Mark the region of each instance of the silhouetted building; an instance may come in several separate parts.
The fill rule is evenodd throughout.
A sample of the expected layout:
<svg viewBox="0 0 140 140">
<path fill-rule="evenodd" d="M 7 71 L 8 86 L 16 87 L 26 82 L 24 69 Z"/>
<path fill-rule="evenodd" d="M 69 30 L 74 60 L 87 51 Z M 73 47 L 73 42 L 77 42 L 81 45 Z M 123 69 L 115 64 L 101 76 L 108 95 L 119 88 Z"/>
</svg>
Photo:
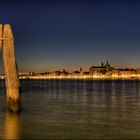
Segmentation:
<svg viewBox="0 0 140 140">
<path fill-rule="evenodd" d="M 80 69 L 80 75 L 82 76 L 83 75 L 83 71 L 81 67 Z"/>
<path fill-rule="evenodd" d="M 111 67 L 109 63 L 108 64 L 108 60 L 104 66 L 104 64 L 102 61 L 101 66 L 91 66 L 90 69 L 90 75 L 93 75 L 98 73 L 105 74 L 105 73 L 110 71 L 114 69 L 115 68 Z"/>
<path fill-rule="evenodd" d="M 80 74 L 80 72 L 79 71 L 75 71 L 70 74 L 73 76 L 79 76 Z"/>
</svg>

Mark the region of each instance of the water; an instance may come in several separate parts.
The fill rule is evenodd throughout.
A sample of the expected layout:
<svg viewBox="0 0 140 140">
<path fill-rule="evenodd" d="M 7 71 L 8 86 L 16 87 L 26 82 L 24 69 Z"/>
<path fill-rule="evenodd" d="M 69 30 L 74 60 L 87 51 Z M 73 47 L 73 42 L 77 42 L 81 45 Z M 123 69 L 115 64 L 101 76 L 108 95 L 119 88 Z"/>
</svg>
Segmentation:
<svg viewBox="0 0 140 140">
<path fill-rule="evenodd" d="M 96 81 L 88 80 L 22 80 L 21 83 L 22 88 L 21 99 L 22 97 L 21 109 L 22 109 L 20 114 L 11 114 L 6 111 L 5 106 L 5 94 L 4 81 L 0 81 L 0 139 L 7 138 L 5 139 L 12 138 L 30 138 L 37 139 L 41 138 L 48 139 L 52 138 L 67 139 L 89 139 L 87 138 L 103 139 L 103 138 L 107 139 L 111 138 L 112 139 L 123 139 L 134 138 L 140 139 L 140 81 L 124 81 L 94 80 Z"/>
</svg>

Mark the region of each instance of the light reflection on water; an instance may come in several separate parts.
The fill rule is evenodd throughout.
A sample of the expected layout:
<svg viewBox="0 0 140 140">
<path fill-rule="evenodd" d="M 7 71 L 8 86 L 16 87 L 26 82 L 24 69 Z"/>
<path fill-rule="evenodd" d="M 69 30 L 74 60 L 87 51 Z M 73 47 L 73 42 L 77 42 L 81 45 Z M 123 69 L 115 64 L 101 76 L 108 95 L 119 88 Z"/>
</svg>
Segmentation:
<svg viewBox="0 0 140 140">
<path fill-rule="evenodd" d="M 64 139 L 71 138 L 69 139 L 101 138 L 118 138 L 122 139 L 133 138 L 140 138 L 140 81 L 121 81 L 101 80 L 97 81 L 81 80 L 23 80 L 21 83 L 22 87 L 22 91 L 21 95 L 22 101 L 22 109 L 20 114 L 10 114 L 6 112 L 4 104 L 5 100 L 5 94 L 3 81 L 0 81 L 0 89 L 1 93 L 0 100 L 0 104 L 1 108 L 0 113 L 0 138 L 6 138 L 4 139 L 12 138 L 16 139 L 21 138 L 55 138 Z"/>
<path fill-rule="evenodd" d="M 19 114 L 15 113 L 13 113 L 7 112 L 5 117 L 4 128 L 4 139 L 19 139 L 20 137 L 20 129 L 19 118 Z"/>
</svg>

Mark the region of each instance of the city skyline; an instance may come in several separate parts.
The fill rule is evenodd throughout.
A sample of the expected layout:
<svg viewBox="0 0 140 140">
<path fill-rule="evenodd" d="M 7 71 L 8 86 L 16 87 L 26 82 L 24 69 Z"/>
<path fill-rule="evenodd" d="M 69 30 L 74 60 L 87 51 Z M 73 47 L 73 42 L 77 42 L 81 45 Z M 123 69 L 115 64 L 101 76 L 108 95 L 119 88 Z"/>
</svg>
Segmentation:
<svg viewBox="0 0 140 140">
<path fill-rule="evenodd" d="M 19 71 L 47 71 L 60 70 L 64 68 L 72 71 L 78 69 L 82 67 L 85 71 L 88 70 L 91 65 L 99 65 L 100 62 L 108 60 L 114 67 L 128 67 L 139 68 L 140 66 L 139 60 L 140 60 L 139 52 L 140 52 L 140 6 L 140 2 L 136 1 L 129 0 L 125 1 L 105 1 L 101 0 L 97 1 L 83 1 L 78 0 L 74 1 L 70 0 L 66 1 L 42 1 L 34 0 L 26 1 L 28 0 L 14 1 L 7 0 L 1 2 L 0 8 L 1 18 L 1 23 L 7 23 L 11 24 L 14 33 L 15 43 L 15 48 L 18 66 L 19 66 Z"/>
</svg>

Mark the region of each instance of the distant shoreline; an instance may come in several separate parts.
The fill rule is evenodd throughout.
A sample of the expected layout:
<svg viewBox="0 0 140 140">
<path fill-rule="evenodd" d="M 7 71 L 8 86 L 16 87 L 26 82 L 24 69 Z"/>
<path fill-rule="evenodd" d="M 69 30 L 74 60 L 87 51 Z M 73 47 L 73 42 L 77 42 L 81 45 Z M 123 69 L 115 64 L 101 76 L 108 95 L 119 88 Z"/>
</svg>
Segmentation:
<svg viewBox="0 0 140 140">
<path fill-rule="evenodd" d="M 32 76 L 34 77 L 30 76 L 30 77 L 19 76 L 19 79 L 22 80 L 140 80 L 140 77 L 117 77 L 119 78 L 115 77 L 116 78 L 112 77 L 97 77 L 99 78 L 91 77 L 86 78 L 82 77 L 83 78 L 79 77 L 70 77 L 72 78 L 66 77 L 58 77 L 60 76 L 54 77 L 36 77 Z M 5 78 L 4 77 L 0 77 L 0 80 L 5 80 Z"/>
<path fill-rule="evenodd" d="M 18 78 L 21 80 L 140 80 L 140 78 Z"/>
</svg>

